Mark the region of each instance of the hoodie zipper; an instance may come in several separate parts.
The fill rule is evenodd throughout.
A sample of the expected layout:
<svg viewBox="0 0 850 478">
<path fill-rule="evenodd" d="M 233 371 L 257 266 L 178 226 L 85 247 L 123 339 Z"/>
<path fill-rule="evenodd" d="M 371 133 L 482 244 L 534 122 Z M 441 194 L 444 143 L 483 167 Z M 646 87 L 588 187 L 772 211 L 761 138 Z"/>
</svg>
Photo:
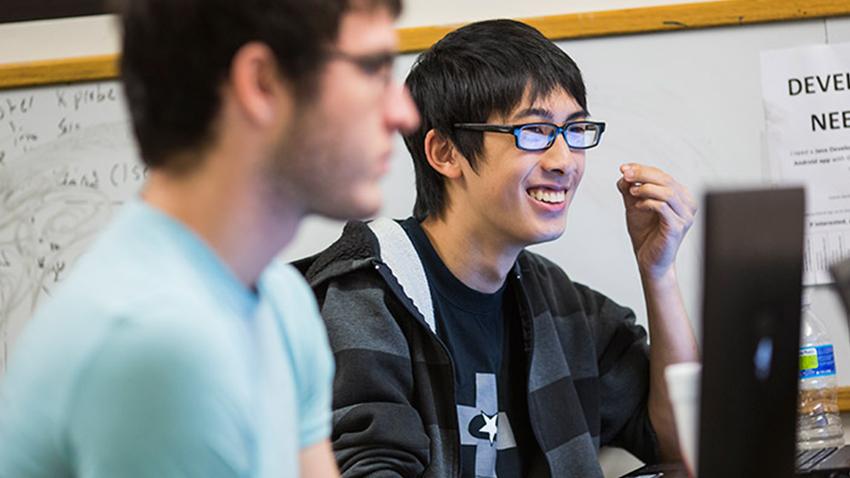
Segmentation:
<svg viewBox="0 0 850 478">
<path fill-rule="evenodd" d="M 459 427 L 456 403 L 455 402 L 455 365 L 452 357 L 444 343 L 425 321 L 421 312 L 416 309 L 409 297 L 405 295 L 401 297 L 391 287 L 390 289 L 404 305 L 408 312 L 414 317 L 414 321 L 425 331 L 427 336 L 436 342 L 442 352 L 447 359 L 451 370 L 451 393 L 452 401 L 451 414 L 454 424 Z M 458 436 L 452 448 L 453 476 L 460 477 L 460 441 Z M 372 262 L 375 269 L 389 286 L 390 281 L 386 274 L 393 276 L 386 264 L 374 258 Z M 461 432 L 458 428 L 458 434 Z"/>
<path fill-rule="evenodd" d="M 527 329 L 528 337 L 528 349 L 524 350 L 527 354 L 528 359 L 527 366 L 527 376 L 526 391 L 528 404 L 529 422 L 532 431 L 549 469 L 549 476 L 553 476 L 552 466 L 544 450 L 539 430 L 535 427 L 536 422 L 532 418 L 536 409 L 531 399 L 531 391 L 530 387 L 534 345 L 534 330 L 533 321 L 529 318 L 527 313 L 530 309 L 521 281 L 521 273 L 517 263 L 517 270 L 513 272 L 518 286 L 515 288 L 518 308 L 523 332 Z M 526 328 L 526 322 L 529 326 Z"/>
</svg>

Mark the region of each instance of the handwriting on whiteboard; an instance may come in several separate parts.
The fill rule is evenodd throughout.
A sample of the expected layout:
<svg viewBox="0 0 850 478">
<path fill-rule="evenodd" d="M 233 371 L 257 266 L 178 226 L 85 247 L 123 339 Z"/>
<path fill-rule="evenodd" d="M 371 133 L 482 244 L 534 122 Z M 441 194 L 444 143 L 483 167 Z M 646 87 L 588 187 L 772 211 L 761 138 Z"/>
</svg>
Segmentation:
<svg viewBox="0 0 850 478">
<path fill-rule="evenodd" d="M 18 90 L 0 91 L 0 353 L 0 373 L 4 369 L 11 343 L 39 304 L 49 296 L 68 274 L 76 261 L 115 212 L 116 208 L 136 194 L 145 178 L 146 170 L 138 160 L 120 87 L 116 82 L 100 82 Z"/>
</svg>

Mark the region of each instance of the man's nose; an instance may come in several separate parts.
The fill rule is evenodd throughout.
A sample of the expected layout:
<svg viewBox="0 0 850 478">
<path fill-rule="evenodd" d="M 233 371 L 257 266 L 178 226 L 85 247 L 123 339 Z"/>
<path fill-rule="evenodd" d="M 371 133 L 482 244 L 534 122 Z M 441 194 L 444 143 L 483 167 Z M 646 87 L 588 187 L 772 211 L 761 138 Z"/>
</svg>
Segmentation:
<svg viewBox="0 0 850 478">
<path fill-rule="evenodd" d="M 559 134 L 556 138 L 552 146 L 546 151 L 541 165 L 548 171 L 560 175 L 565 175 L 574 169 L 578 163 L 578 157 L 584 152 L 573 150 L 569 147 L 563 134 Z"/>
<path fill-rule="evenodd" d="M 388 100 L 386 115 L 388 124 L 392 129 L 399 130 L 402 134 L 411 132 L 419 126 L 420 122 L 420 118 L 418 110 L 407 87 L 402 84 L 395 84 L 390 87 L 395 90 Z"/>
</svg>

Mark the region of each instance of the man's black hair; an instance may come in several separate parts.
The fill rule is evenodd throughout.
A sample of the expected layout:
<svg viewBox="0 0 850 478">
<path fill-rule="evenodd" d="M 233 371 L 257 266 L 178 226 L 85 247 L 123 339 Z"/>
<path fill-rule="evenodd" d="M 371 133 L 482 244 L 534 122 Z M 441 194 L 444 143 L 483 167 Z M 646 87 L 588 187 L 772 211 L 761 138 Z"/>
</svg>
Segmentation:
<svg viewBox="0 0 850 478">
<path fill-rule="evenodd" d="M 586 109 L 586 91 L 579 68 L 566 53 L 531 26 L 512 20 L 492 20 L 470 24 L 448 34 L 418 58 L 405 81 L 420 112 L 421 124 L 417 130 L 405 136 L 405 142 L 414 162 L 417 193 L 413 214 L 419 221 L 430 215 L 440 217 L 447 207 L 445 178 L 429 165 L 424 148 L 425 135 L 432 129 L 451 141 L 475 170 L 483 145 L 483 133 L 454 129 L 453 124 L 465 122 L 486 123 L 493 115 L 508 116 L 528 94 L 531 102 L 561 89 L 573 97 L 582 108 Z"/>
</svg>

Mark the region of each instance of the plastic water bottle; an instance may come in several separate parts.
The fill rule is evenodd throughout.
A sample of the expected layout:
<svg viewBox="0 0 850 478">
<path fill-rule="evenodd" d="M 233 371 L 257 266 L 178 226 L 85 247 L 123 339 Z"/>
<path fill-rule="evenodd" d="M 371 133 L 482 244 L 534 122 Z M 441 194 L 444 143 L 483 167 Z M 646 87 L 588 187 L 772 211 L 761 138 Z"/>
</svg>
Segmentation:
<svg viewBox="0 0 850 478">
<path fill-rule="evenodd" d="M 797 445 L 799 450 L 832 447 L 844 446 L 843 429 L 839 413 L 835 362 L 832 343 L 823 324 L 812 312 L 808 300 L 803 300 L 800 357 L 800 387 L 798 405 Z"/>
</svg>

